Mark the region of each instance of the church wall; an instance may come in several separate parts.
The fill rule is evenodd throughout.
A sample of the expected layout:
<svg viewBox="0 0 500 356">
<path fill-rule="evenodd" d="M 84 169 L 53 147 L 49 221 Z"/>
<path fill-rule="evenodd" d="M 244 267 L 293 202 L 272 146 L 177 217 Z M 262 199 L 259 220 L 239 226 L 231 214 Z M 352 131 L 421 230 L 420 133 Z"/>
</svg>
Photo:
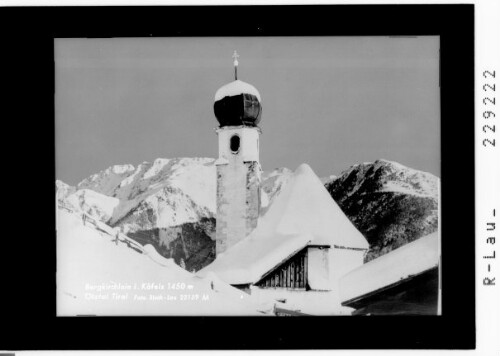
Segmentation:
<svg viewBox="0 0 500 356">
<path fill-rule="evenodd" d="M 363 265 L 363 258 L 366 251 L 364 250 L 358 250 L 338 248 L 334 248 L 332 247 L 330 255 L 331 255 L 330 271 L 332 283 L 332 288 L 339 290 L 339 282 L 341 277 L 353 270 Z"/>
<path fill-rule="evenodd" d="M 246 236 L 246 190 L 243 188 L 246 186 L 247 168 L 244 164 L 228 165 L 217 165 L 217 209 L 216 232 L 216 254 L 222 253 L 229 247 Z"/>
<path fill-rule="evenodd" d="M 216 239 L 216 254 L 219 254 L 245 237 L 257 226 L 260 206 L 260 165 L 258 161 L 258 149 L 259 129 L 246 127 L 227 127 L 218 129 L 219 141 L 219 159 L 217 165 L 217 206 Z M 232 152 L 230 142 L 233 135 L 238 135 L 240 142 L 239 150 Z"/>
<path fill-rule="evenodd" d="M 236 134 L 240 137 L 240 149 L 237 155 L 236 155 L 239 161 L 259 161 L 259 141 L 260 129 L 253 127 L 227 127 L 223 128 L 219 128 L 217 131 L 219 138 L 219 158 L 232 159 L 235 155 L 232 153 L 229 145 L 230 137 Z"/>
<path fill-rule="evenodd" d="M 308 264 L 307 269 L 308 273 L 308 284 L 311 289 L 316 290 L 331 290 L 330 277 L 330 269 L 329 267 L 330 263 L 329 248 L 308 247 Z"/>
<path fill-rule="evenodd" d="M 260 191 L 261 175 L 259 162 L 253 162 L 246 162 L 245 164 L 247 167 L 246 192 L 246 214 L 247 218 L 246 223 L 246 235 L 253 231 L 257 226 L 259 216 L 260 206 L 261 205 L 260 200 Z"/>
</svg>

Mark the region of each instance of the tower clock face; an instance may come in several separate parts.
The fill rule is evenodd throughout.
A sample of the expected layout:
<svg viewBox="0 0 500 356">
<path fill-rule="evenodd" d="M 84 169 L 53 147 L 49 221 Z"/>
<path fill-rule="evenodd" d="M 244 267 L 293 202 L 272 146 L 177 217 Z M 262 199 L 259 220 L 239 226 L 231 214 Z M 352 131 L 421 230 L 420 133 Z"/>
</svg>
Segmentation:
<svg viewBox="0 0 500 356">
<path fill-rule="evenodd" d="M 230 148 L 233 154 L 237 154 L 240 148 L 240 137 L 237 135 L 233 135 L 230 139 Z"/>
</svg>

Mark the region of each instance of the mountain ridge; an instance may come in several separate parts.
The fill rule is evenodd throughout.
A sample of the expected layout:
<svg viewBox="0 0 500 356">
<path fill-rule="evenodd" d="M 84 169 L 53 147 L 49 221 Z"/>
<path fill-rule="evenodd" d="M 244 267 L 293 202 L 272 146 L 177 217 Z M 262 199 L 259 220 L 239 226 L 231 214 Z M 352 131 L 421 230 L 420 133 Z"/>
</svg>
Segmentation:
<svg viewBox="0 0 500 356">
<path fill-rule="evenodd" d="M 193 158 L 160 158 L 134 166 L 129 164 L 111 166 L 82 180 L 75 188 L 56 180 L 57 199 L 78 208 L 93 217 L 143 242 L 148 241 L 154 245 L 162 255 L 172 258 L 180 265 L 182 259 L 188 270 L 197 270 L 211 262 L 215 256 L 214 246 L 215 230 L 215 159 L 199 157 Z M 381 159 L 353 165 L 337 176 L 332 175 L 320 179 L 332 197 L 370 244 L 370 250 L 367 255 L 366 262 L 437 229 L 437 210 L 439 178 L 431 174 L 412 169 L 396 162 Z M 290 169 L 282 167 L 262 173 L 262 196 L 261 217 L 265 214 L 288 181 L 293 173 Z"/>
<path fill-rule="evenodd" d="M 363 234 L 370 244 L 370 249 L 364 262 L 367 262 L 407 243 L 431 233 L 438 229 L 439 178 L 429 173 L 412 169 L 395 162 L 382 159 L 370 162 L 354 165 L 344 171 L 334 180 L 324 185 L 330 194 L 353 223 Z"/>
</svg>

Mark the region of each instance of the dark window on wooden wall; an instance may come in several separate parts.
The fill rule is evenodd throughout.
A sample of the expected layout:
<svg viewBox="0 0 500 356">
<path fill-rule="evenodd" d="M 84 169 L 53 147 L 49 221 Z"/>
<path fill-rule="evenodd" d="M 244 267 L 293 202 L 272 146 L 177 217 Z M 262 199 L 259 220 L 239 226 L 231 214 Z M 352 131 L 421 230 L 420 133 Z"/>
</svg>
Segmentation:
<svg viewBox="0 0 500 356">
<path fill-rule="evenodd" d="M 272 271 L 260 281 L 256 283 L 257 286 L 264 287 L 279 288 L 302 289 L 306 289 L 307 285 L 307 249 L 302 250 L 288 260 L 283 263 Z"/>
</svg>

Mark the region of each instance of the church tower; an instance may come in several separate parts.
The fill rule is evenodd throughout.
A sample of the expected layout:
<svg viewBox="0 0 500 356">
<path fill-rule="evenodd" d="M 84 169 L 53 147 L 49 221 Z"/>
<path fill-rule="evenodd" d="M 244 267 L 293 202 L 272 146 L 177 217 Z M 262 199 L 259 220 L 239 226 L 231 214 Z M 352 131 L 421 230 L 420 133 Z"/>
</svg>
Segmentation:
<svg viewBox="0 0 500 356">
<path fill-rule="evenodd" d="M 261 171 L 259 160 L 259 138 L 262 130 L 257 126 L 260 121 L 262 111 L 260 95 L 256 88 L 249 84 L 237 79 L 238 57 L 236 50 L 233 55 L 234 60 L 235 80 L 219 89 L 215 94 L 214 113 L 220 125 L 217 129 L 219 154 L 216 164 L 217 184 L 216 257 L 249 234 L 257 225 L 260 206 L 260 193 Z"/>
</svg>

